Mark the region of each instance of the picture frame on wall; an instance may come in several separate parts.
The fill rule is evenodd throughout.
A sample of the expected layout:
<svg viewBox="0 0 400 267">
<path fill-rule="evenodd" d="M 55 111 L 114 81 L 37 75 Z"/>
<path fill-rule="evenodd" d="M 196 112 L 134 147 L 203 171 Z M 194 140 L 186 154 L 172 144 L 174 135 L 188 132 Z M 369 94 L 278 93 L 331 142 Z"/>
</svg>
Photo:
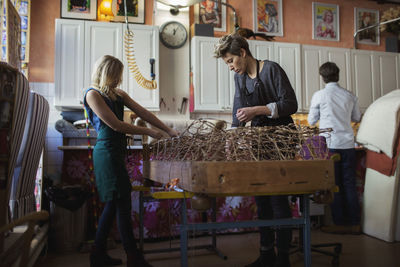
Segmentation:
<svg viewBox="0 0 400 267">
<path fill-rule="evenodd" d="M 126 4 L 127 6 L 127 10 L 128 22 L 135 23 L 142 23 L 142 25 L 145 21 L 145 5 L 144 0 L 127 0 Z M 112 9 L 114 16 L 113 22 L 114 21 L 125 21 L 124 1 L 122 0 L 113 0 L 112 5 Z"/>
<path fill-rule="evenodd" d="M 312 19 L 313 29 L 312 33 L 313 35 L 313 39 L 319 40 L 336 41 L 340 41 L 340 37 L 339 18 L 340 20 L 339 11 L 339 6 L 334 4 L 330 4 L 314 2 L 312 4 Z"/>
<path fill-rule="evenodd" d="M 97 16 L 97 0 L 61 0 L 61 17 L 63 18 L 82 19 L 91 20 L 95 20 Z"/>
<path fill-rule="evenodd" d="M 355 7 L 354 9 L 355 27 L 354 25 L 355 32 L 360 29 L 375 25 L 379 23 L 379 10 L 360 8 Z M 358 33 L 356 41 L 359 43 L 373 45 L 380 45 L 380 34 L 379 27 L 369 29 L 365 30 Z"/>
<path fill-rule="evenodd" d="M 219 31 L 226 32 L 226 5 L 221 3 L 226 3 L 226 0 L 219 0 L 215 2 L 211 0 L 206 0 L 201 2 L 195 6 L 195 19 L 196 23 L 201 24 L 212 24 L 214 28 L 214 31 Z"/>
<path fill-rule="evenodd" d="M 253 0 L 253 20 L 254 32 L 259 33 L 264 33 L 271 36 L 283 36 L 283 19 L 282 4 L 282 0 Z"/>
</svg>

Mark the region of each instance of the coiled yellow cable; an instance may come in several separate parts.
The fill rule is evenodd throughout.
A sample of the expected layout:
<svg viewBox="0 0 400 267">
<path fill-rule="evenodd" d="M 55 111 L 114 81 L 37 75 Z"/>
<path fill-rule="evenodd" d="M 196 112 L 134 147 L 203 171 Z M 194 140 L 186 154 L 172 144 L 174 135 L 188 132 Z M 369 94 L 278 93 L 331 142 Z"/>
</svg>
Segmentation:
<svg viewBox="0 0 400 267">
<path fill-rule="evenodd" d="M 124 45 L 126 57 L 127 57 L 128 67 L 138 84 L 143 88 L 152 90 L 157 88 L 157 83 L 155 79 L 155 76 L 152 72 L 152 80 L 147 80 L 141 73 L 137 65 L 134 53 L 134 41 L 133 39 L 134 35 L 132 31 L 127 28 L 124 35 Z M 151 59 L 149 63 L 154 64 L 154 59 Z"/>
</svg>

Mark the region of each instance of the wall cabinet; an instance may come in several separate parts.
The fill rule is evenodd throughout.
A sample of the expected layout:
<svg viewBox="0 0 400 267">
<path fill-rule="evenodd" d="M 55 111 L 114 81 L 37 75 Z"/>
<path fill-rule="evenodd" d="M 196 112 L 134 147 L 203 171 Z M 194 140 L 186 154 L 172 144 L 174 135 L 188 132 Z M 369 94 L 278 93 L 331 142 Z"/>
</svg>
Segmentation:
<svg viewBox="0 0 400 267">
<path fill-rule="evenodd" d="M 365 111 L 370 104 L 378 98 L 399 87 L 400 83 L 399 79 L 400 73 L 399 54 L 397 53 L 380 52 L 360 50 L 351 50 L 352 71 L 353 83 L 352 90 L 359 100 L 360 110 Z"/>
<path fill-rule="evenodd" d="M 326 86 L 319 74 L 319 66 L 328 61 L 336 63 L 340 70 L 339 85 L 353 92 L 359 99 L 360 109 L 364 112 L 371 103 L 381 96 L 395 89 L 400 87 L 400 57 L 398 53 L 381 52 L 322 46 L 303 45 L 292 43 L 284 43 L 249 40 L 249 48 L 255 58 L 275 61 L 284 69 L 295 91 L 298 102 L 298 112 L 307 112 L 310 106 L 311 98 L 315 92 Z M 230 71 L 223 61 L 213 57 L 214 45 L 218 42 L 218 38 L 196 36 L 192 40 L 192 67 L 194 82 L 195 111 L 226 112 L 231 112 L 233 104 L 233 98 L 235 90 L 234 79 L 234 72 Z"/>
<path fill-rule="evenodd" d="M 233 98 L 234 88 L 234 83 L 228 80 L 232 77 L 229 73 L 229 69 L 221 58 L 218 59 L 214 57 L 214 46 L 218 43 L 218 38 L 202 37 L 194 37 L 192 40 L 192 66 L 194 90 L 194 104 L 195 111 L 223 111 L 228 110 L 228 107 L 231 106 L 231 102 L 228 98 Z"/>
<path fill-rule="evenodd" d="M 82 98 L 84 86 L 84 22 L 77 20 L 56 20 L 55 51 L 55 105 L 58 106 L 72 107 L 81 106 L 79 103 Z"/>
<path fill-rule="evenodd" d="M 125 55 L 124 42 L 124 32 L 126 28 L 126 24 L 74 20 L 56 19 L 56 35 L 55 78 L 55 106 L 60 109 L 73 108 L 81 108 L 82 104 L 83 92 L 90 86 L 93 67 L 96 60 L 104 55 L 111 55 L 117 57 L 123 62 L 125 66 L 121 88 L 125 90 L 133 99 L 146 108 L 150 110 L 159 110 L 159 89 L 151 90 L 143 88 L 138 84 L 129 71 Z M 146 78 L 150 79 L 150 58 L 155 58 L 155 69 L 157 84 L 159 75 L 158 50 L 159 46 L 158 33 L 158 28 L 153 26 L 137 25 L 130 25 L 129 28 L 134 32 L 134 43 L 136 62 L 141 72 Z"/>
</svg>

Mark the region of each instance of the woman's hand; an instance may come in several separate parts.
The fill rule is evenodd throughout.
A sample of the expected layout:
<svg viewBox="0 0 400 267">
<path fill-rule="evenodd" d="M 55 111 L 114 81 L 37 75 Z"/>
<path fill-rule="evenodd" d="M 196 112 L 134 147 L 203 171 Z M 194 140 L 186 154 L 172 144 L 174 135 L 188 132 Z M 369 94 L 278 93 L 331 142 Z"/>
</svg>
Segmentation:
<svg viewBox="0 0 400 267">
<path fill-rule="evenodd" d="M 148 128 L 148 135 L 155 139 L 161 139 L 163 136 L 163 134 L 159 131 L 152 129 Z"/>
<path fill-rule="evenodd" d="M 237 110 L 236 116 L 239 121 L 242 122 L 247 122 L 252 120 L 256 115 L 254 107 L 244 107 L 246 108 L 241 108 Z"/>
<path fill-rule="evenodd" d="M 179 136 L 179 132 L 171 128 L 170 128 L 168 132 L 167 132 L 170 137 L 175 137 Z"/>
</svg>

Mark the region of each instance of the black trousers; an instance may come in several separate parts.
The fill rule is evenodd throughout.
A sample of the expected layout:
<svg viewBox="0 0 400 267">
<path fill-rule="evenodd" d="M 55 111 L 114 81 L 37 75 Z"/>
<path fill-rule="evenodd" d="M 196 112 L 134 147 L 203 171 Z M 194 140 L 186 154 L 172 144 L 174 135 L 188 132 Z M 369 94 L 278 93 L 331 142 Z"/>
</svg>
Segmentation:
<svg viewBox="0 0 400 267">
<path fill-rule="evenodd" d="M 255 201 L 256 199 L 258 218 L 261 219 L 279 219 L 290 218 L 292 217 L 290 208 L 288 200 L 288 196 L 259 196 L 255 197 Z M 276 230 L 276 244 L 278 252 L 285 253 L 289 253 L 290 244 L 292 236 L 292 229 L 288 228 L 281 228 Z M 275 230 L 268 227 L 260 227 L 260 245 L 263 247 L 273 247 L 275 240 Z"/>
</svg>

